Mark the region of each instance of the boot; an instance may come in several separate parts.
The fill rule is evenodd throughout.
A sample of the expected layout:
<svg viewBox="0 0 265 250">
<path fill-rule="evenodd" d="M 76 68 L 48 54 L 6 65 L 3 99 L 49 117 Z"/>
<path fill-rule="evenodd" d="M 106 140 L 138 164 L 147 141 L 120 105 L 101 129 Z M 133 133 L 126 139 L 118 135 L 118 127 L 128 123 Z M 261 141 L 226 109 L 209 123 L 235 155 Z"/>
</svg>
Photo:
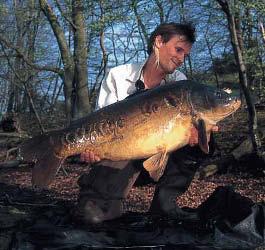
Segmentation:
<svg viewBox="0 0 265 250">
<path fill-rule="evenodd" d="M 158 182 L 151 205 L 149 211 L 152 215 L 167 216 L 175 219 L 186 220 L 198 220 L 198 215 L 193 212 L 185 211 L 176 205 L 176 198 L 184 193 L 188 188 L 193 179 L 197 169 L 199 166 L 200 159 L 206 156 L 198 149 L 199 148 L 187 146 L 177 151 L 172 153 L 169 158 L 165 171 L 163 175 Z"/>
<path fill-rule="evenodd" d="M 80 193 L 77 206 L 75 212 L 74 211 L 75 220 L 85 224 L 96 224 L 104 221 L 113 219 L 121 216 L 123 212 L 122 202 L 128 194 L 140 172 L 131 162 L 123 162 L 121 163 L 112 163 L 120 165 L 120 169 L 115 168 L 115 169 L 110 166 L 106 166 L 98 165 L 92 168 L 90 172 L 80 177 L 78 181 L 80 188 Z"/>
<path fill-rule="evenodd" d="M 85 197 L 83 197 L 79 199 L 79 200 L 77 208 L 74 214 L 75 216 L 75 221 L 77 221 L 83 224 L 98 224 L 108 220 L 114 219 L 120 217 L 122 214 L 122 204 L 121 200 L 115 199 L 117 200 L 108 200 Z"/>
</svg>

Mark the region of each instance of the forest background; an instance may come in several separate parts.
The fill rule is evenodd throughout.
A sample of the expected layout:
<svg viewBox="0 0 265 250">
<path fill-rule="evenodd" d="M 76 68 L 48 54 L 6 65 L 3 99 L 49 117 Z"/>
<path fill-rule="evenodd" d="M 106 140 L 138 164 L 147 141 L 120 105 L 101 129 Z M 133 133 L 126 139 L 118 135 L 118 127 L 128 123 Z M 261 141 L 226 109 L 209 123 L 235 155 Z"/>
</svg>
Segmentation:
<svg viewBox="0 0 265 250">
<path fill-rule="evenodd" d="M 67 125 L 74 119 L 87 115 L 93 110 L 100 85 L 110 68 L 125 63 L 140 62 L 146 59 L 147 55 L 146 49 L 148 37 L 157 25 L 163 22 L 191 22 L 196 26 L 197 40 L 181 71 L 187 75 L 189 79 L 241 91 L 242 95 L 246 100 L 250 117 L 250 130 L 256 130 L 255 103 L 262 102 L 265 94 L 265 34 L 264 30 L 265 16 L 265 4 L 263 0 L 252 1 L 242 0 L 227 1 L 223 0 L 151 0 L 107 0 L 88 1 L 72 0 L 4 0 L 0 4 L 0 114 L 14 113 L 29 117 L 28 121 L 38 124 L 38 132 L 45 131 L 57 126 Z"/>
</svg>

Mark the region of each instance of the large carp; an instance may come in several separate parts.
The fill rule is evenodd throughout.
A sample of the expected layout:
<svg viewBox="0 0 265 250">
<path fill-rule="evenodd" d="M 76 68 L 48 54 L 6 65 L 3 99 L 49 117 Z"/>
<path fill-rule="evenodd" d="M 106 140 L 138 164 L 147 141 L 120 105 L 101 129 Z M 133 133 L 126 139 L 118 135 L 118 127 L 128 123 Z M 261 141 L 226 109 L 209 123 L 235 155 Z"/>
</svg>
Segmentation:
<svg viewBox="0 0 265 250">
<path fill-rule="evenodd" d="M 92 113 L 86 117 L 78 120 L 68 127 L 64 129 L 50 132 L 30 139 L 23 144 L 20 149 L 22 158 L 27 161 L 34 161 L 32 180 L 34 185 L 43 187 L 50 184 L 64 160 L 68 157 L 88 150 L 93 152 L 103 160 L 116 161 L 138 159 L 147 159 L 143 165 L 154 179 L 158 179 L 161 175 L 166 164 L 169 153 L 182 147 L 189 143 L 192 128 L 196 127 L 199 133 L 199 146 L 206 154 L 208 150 L 208 140 L 211 129 L 216 123 L 236 111 L 240 106 L 240 100 L 219 89 L 190 81 L 179 81 L 152 89 L 105 107 Z"/>
</svg>

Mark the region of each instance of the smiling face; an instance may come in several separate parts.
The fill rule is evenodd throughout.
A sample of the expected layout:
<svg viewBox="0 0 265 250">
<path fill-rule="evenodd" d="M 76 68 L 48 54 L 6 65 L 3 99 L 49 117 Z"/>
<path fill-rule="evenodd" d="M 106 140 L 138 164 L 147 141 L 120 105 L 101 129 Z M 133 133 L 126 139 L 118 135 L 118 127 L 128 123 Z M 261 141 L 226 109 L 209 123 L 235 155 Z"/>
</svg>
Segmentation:
<svg viewBox="0 0 265 250">
<path fill-rule="evenodd" d="M 167 42 L 163 42 L 162 38 L 161 36 L 157 36 L 155 40 L 155 46 L 158 48 L 159 52 L 159 66 L 164 73 L 166 74 L 170 74 L 174 72 L 177 68 L 181 66 L 184 61 L 185 57 L 189 54 L 192 46 L 192 44 L 185 39 L 185 36 L 175 35 Z"/>
</svg>

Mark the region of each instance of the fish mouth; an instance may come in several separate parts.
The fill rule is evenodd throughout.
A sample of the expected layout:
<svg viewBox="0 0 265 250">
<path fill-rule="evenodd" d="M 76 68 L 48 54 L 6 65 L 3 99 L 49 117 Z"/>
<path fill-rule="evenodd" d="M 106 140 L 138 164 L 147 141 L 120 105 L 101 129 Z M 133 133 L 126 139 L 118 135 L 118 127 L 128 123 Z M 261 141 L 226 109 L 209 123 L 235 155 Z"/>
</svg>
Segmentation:
<svg viewBox="0 0 265 250">
<path fill-rule="evenodd" d="M 229 116 L 235 112 L 240 108 L 241 104 L 241 100 L 239 99 L 235 99 L 233 102 L 219 108 L 219 112 L 216 110 L 211 109 L 210 113 L 206 114 L 201 113 L 201 115 L 202 119 L 206 120 L 208 124 L 215 125 L 220 121 Z"/>
<path fill-rule="evenodd" d="M 234 112 L 240 108 L 241 104 L 241 101 L 237 96 L 231 104 L 230 102 L 230 106 L 232 106 L 232 111 L 231 109 L 230 114 Z"/>
<path fill-rule="evenodd" d="M 227 105 L 228 107 L 228 108 L 227 112 L 223 113 L 223 118 L 224 118 L 234 113 L 235 112 L 239 109 L 241 105 L 241 100 L 239 99 L 237 99 L 233 101 L 234 102 Z"/>
<path fill-rule="evenodd" d="M 221 105 L 219 109 L 220 111 L 219 113 L 217 109 L 218 116 L 217 114 L 217 116 L 221 118 L 217 121 L 221 120 L 237 111 L 240 107 L 241 105 L 241 101 L 239 97 L 237 96 L 231 96 L 229 97 L 230 101 L 227 104 L 223 105 Z"/>
</svg>

